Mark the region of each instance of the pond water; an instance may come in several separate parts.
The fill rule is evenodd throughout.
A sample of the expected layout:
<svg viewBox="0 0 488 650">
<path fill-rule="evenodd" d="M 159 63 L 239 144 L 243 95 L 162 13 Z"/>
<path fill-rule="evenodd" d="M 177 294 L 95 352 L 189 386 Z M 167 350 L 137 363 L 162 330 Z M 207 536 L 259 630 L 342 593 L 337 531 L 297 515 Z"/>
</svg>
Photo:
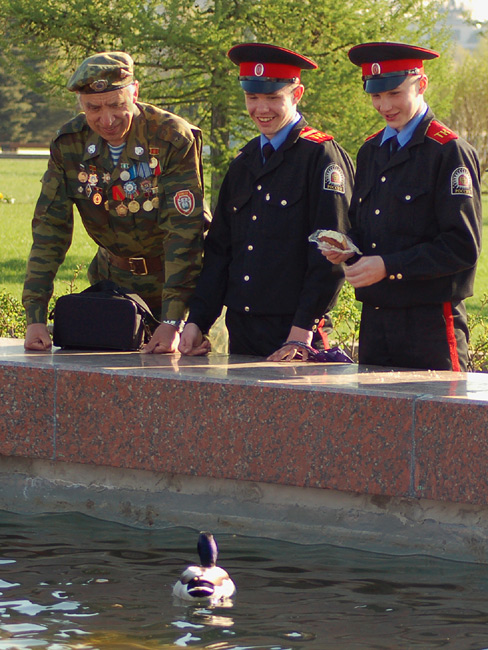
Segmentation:
<svg viewBox="0 0 488 650">
<path fill-rule="evenodd" d="M 216 535 L 220 547 L 219 564 L 228 570 L 239 589 L 231 607 L 198 607 L 173 601 L 172 586 L 185 566 L 197 562 L 196 545 L 198 530 L 173 526 L 155 530 L 138 529 L 74 514 L 31 516 L 0 512 L 0 650 L 143 650 L 189 648 L 212 650 L 287 650 L 414 649 L 449 648 L 455 650 L 483 650 L 488 648 L 488 566 L 417 556 L 396 557 L 338 548 L 327 544 L 308 546 L 229 534 Z"/>
</svg>

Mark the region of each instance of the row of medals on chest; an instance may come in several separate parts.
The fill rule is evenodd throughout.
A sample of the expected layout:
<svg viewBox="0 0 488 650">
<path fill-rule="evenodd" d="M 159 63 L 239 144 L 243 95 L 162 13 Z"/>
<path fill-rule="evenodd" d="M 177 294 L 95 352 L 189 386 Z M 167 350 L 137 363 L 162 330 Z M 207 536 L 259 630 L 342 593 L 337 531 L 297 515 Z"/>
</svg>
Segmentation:
<svg viewBox="0 0 488 650">
<path fill-rule="evenodd" d="M 112 185 L 112 198 L 119 202 L 116 207 L 116 211 L 119 216 L 126 216 L 129 212 L 136 214 L 141 208 L 141 204 L 134 198 L 142 192 L 146 197 L 142 205 L 142 209 L 147 212 L 159 207 L 157 180 L 159 165 L 158 159 L 152 156 L 149 163 L 149 168 L 153 170 L 154 176 L 137 178 L 129 164 L 121 163 L 121 171 L 119 177 L 123 185 Z M 87 171 L 84 165 L 80 163 L 80 170 L 77 177 L 79 182 L 83 184 L 78 191 L 87 195 L 95 205 L 100 205 L 103 200 L 103 188 L 99 186 L 99 179 L 95 165 L 90 165 Z M 111 180 L 110 172 L 103 172 L 102 177 L 102 182 L 107 185 Z M 103 204 L 107 211 L 111 208 L 107 199 Z M 124 203 L 126 199 L 130 199 L 128 203 Z M 139 187 L 136 181 L 139 180 Z"/>
</svg>

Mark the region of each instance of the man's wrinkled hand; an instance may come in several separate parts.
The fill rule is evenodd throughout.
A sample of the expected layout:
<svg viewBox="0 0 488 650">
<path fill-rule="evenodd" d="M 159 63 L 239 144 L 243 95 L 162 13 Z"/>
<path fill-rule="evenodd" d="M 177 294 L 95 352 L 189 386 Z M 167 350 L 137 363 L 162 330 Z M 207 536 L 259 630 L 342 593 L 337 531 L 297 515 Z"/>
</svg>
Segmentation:
<svg viewBox="0 0 488 650">
<path fill-rule="evenodd" d="M 49 351 L 52 347 L 52 341 L 46 324 L 42 323 L 33 323 L 27 326 L 24 344 L 25 350 L 38 351 Z"/>
</svg>

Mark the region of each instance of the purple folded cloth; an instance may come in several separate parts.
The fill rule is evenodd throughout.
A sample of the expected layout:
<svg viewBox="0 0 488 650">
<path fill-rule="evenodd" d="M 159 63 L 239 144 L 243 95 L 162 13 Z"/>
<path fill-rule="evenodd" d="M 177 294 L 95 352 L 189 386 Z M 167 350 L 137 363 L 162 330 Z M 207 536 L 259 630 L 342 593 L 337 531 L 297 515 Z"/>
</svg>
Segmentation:
<svg viewBox="0 0 488 650">
<path fill-rule="evenodd" d="M 304 350 L 307 350 L 309 355 L 308 360 L 315 362 L 330 362 L 353 363 L 353 361 L 346 352 L 337 346 L 326 350 L 318 350 L 304 343 L 297 341 L 288 341 L 283 345 L 293 345 Z"/>
</svg>

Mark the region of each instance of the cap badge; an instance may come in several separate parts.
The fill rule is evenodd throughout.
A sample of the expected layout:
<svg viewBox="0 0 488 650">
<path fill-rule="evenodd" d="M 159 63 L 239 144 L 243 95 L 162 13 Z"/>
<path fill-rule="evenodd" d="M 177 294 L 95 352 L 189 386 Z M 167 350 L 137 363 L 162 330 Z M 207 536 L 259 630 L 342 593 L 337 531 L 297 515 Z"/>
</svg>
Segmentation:
<svg viewBox="0 0 488 650">
<path fill-rule="evenodd" d="M 261 63 L 257 63 L 254 69 L 254 74 L 259 77 L 263 75 L 264 73 L 264 65 Z"/>
<path fill-rule="evenodd" d="M 89 85 L 91 89 L 95 91 L 96 92 L 101 92 L 105 90 L 108 86 L 108 81 L 105 79 L 100 79 L 93 82 Z"/>
<path fill-rule="evenodd" d="M 381 74 L 381 68 L 380 64 L 375 62 L 376 63 L 373 63 L 371 67 L 371 71 L 372 75 L 377 75 Z"/>
</svg>

